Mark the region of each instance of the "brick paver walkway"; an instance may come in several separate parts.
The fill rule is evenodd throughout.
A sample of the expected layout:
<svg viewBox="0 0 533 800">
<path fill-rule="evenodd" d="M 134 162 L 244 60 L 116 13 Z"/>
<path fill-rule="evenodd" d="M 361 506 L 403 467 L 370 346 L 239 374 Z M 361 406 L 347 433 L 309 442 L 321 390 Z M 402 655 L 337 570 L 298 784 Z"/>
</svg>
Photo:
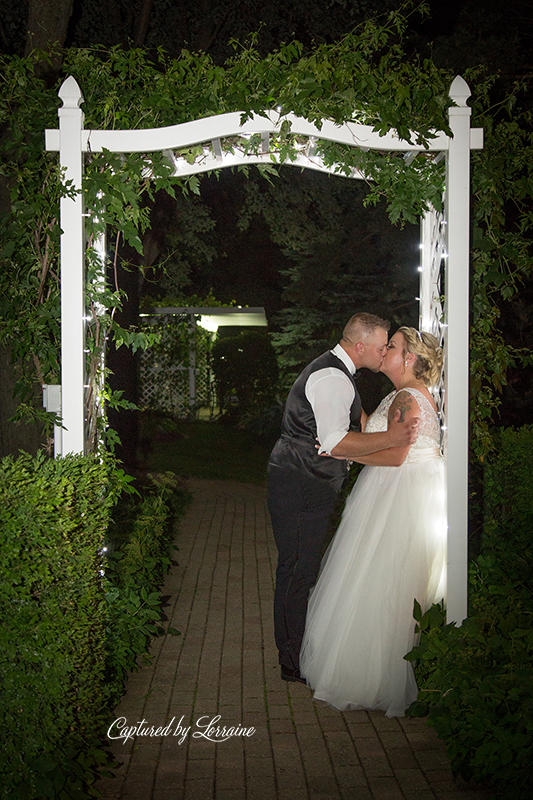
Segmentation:
<svg viewBox="0 0 533 800">
<path fill-rule="evenodd" d="M 114 778 L 103 778 L 97 786 L 105 800 L 306 800 L 310 798 L 364 800 L 478 800 L 486 795 L 454 784 L 444 746 L 422 720 L 387 719 L 382 712 L 353 711 L 341 713 L 312 700 L 311 692 L 302 684 L 281 682 L 273 636 L 272 605 L 276 553 L 269 522 L 264 488 L 227 482 L 190 480 L 193 502 L 181 525 L 177 540 L 179 565 L 169 574 L 162 592 L 171 596 L 168 614 L 171 625 L 181 631 L 181 636 L 163 636 L 152 643 L 153 662 L 130 676 L 126 693 L 110 722 L 112 736 L 139 725 L 145 735 L 111 741 L 119 765 Z M 226 727 L 248 732 L 216 743 L 217 734 L 207 729 Z"/>
</svg>

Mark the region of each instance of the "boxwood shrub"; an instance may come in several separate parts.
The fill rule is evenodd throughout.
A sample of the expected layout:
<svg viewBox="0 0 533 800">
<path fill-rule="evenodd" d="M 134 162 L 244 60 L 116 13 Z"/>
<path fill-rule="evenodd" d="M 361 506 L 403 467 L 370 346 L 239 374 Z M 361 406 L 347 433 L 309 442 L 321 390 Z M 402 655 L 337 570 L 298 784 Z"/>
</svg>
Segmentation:
<svg viewBox="0 0 533 800">
<path fill-rule="evenodd" d="M 147 652 L 150 638 L 160 629 L 161 611 L 158 586 L 170 560 L 171 535 L 169 521 L 186 495 L 172 508 L 171 497 L 176 494 L 168 480 L 132 495 L 131 479 L 111 460 L 74 456 L 53 460 L 21 454 L 17 459 L 7 458 L 0 460 L 0 703 L 3 745 L 0 751 L 0 797 L 4 800 L 35 800 L 39 798 L 80 798 L 92 796 L 91 784 L 107 758 L 101 739 L 111 706 L 122 693 L 127 671 L 135 668 L 138 656 Z"/>
</svg>

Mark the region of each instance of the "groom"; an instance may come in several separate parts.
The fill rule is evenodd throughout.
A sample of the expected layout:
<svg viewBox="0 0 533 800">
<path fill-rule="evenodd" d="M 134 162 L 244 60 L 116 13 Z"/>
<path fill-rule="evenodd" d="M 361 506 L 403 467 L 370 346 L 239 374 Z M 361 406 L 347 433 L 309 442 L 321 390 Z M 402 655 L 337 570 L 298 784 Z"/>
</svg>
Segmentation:
<svg viewBox="0 0 533 800">
<path fill-rule="evenodd" d="M 351 317 L 344 329 L 340 343 L 311 362 L 296 379 L 286 401 L 281 434 L 270 456 L 268 470 L 268 503 L 278 554 L 274 603 L 274 624 L 282 680 L 306 682 L 299 674 L 299 653 L 304 631 L 309 592 L 316 581 L 329 522 L 337 496 L 347 476 L 347 461 L 334 458 L 320 458 L 319 453 L 345 458 L 367 455 L 390 447 L 411 445 L 416 439 L 418 423 L 400 424 L 398 413 L 386 432 L 361 434 L 361 424 L 366 418 L 354 380 L 356 370 L 364 367 L 378 373 L 387 349 L 389 323 L 372 314 L 358 313 Z M 317 439 L 322 445 L 316 449 Z"/>
</svg>

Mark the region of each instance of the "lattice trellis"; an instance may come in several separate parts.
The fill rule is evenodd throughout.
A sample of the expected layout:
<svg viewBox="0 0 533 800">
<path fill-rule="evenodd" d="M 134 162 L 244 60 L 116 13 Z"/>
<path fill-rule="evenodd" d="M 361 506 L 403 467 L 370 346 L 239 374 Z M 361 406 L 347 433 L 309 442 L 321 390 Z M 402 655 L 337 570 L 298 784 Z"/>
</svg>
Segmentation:
<svg viewBox="0 0 533 800">
<path fill-rule="evenodd" d="M 162 335 L 161 342 L 155 347 L 143 351 L 140 358 L 139 379 L 140 404 L 142 408 L 170 413 L 181 418 L 195 416 L 199 408 L 206 407 L 213 408 L 216 403 L 215 388 L 210 366 L 210 344 L 209 333 L 196 327 L 196 321 L 193 315 L 166 315 L 158 317 L 150 322 L 151 330 L 156 325 L 160 330 Z"/>
<path fill-rule="evenodd" d="M 437 339 L 444 352 L 444 368 L 438 383 L 431 390 L 437 406 L 442 429 L 442 449 L 446 453 L 447 445 L 446 405 L 447 341 L 447 326 L 445 320 L 445 277 L 447 253 L 446 236 L 446 221 L 444 213 L 431 208 L 423 217 L 421 223 L 421 271 L 420 294 L 420 330 L 432 333 Z"/>
</svg>

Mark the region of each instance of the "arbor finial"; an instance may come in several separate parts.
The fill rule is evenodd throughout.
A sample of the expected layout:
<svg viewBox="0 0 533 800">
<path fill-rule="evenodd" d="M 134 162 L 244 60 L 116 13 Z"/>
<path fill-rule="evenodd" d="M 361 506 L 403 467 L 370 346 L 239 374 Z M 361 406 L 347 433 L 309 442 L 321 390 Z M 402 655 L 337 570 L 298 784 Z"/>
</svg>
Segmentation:
<svg viewBox="0 0 533 800">
<path fill-rule="evenodd" d="M 79 108 L 81 103 L 83 100 L 83 96 L 80 88 L 77 82 L 73 76 L 69 76 L 62 84 L 57 95 L 63 100 L 63 107 L 67 108 Z"/>
<path fill-rule="evenodd" d="M 449 95 L 456 105 L 462 107 L 466 107 L 467 101 L 471 94 L 470 88 L 464 79 L 460 76 L 456 76 L 450 87 Z"/>
</svg>

